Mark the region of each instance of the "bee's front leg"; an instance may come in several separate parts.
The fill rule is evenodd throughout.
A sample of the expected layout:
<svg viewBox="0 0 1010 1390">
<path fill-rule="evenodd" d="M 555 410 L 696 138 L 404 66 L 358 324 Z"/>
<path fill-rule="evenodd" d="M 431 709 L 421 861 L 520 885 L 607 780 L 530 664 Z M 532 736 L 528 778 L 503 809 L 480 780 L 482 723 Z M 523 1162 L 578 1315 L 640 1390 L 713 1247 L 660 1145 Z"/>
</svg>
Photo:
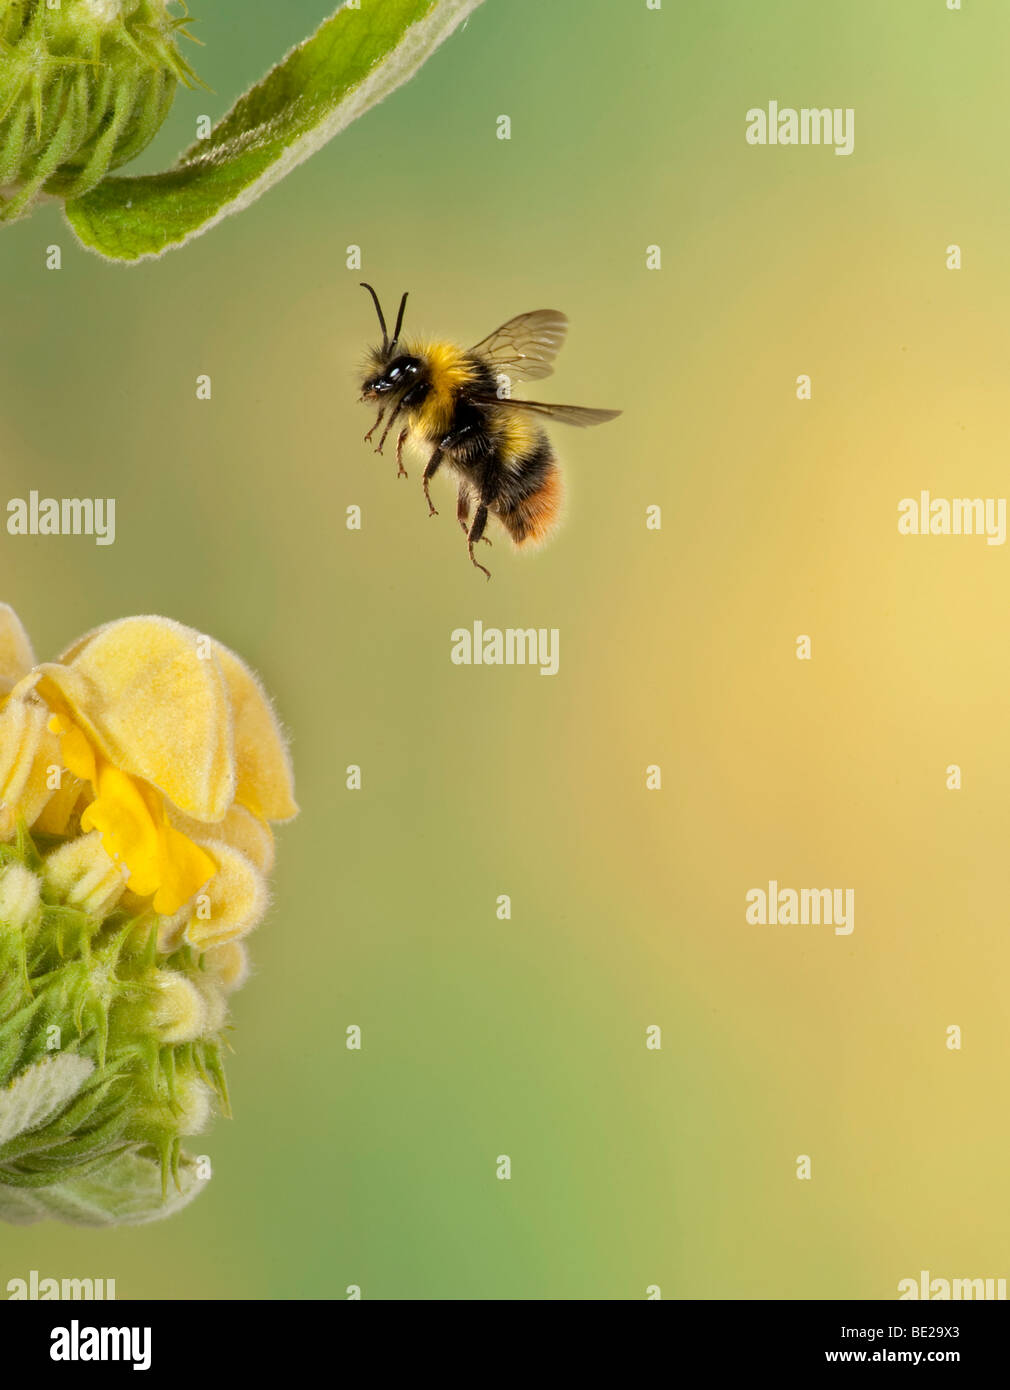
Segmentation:
<svg viewBox="0 0 1010 1390">
<path fill-rule="evenodd" d="M 385 406 L 380 408 L 376 421 L 364 437 L 364 442 L 369 442 L 372 438 L 376 430 L 383 421 L 385 413 Z"/>
<path fill-rule="evenodd" d="M 422 400 L 428 388 L 425 383 L 418 382 L 405 391 L 393 407 L 387 423 L 375 452 L 381 454 L 387 437 L 394 423 L 401 413 L 418 404 Z M 397 447 L 398 476 L 408 476 L 402 462 L 402 445 L 408 433 L 406 428 L 400 435 Z"/>
<path fill-rule="evenodd" d="M 402 401 L 393 407 L 388 420 L 375 450 L 375 453 L 382 454 L 386 439 L 402 407 Z M 403 471 L 402 464 L 398 459 L 399 471 Z"/>
</svg>

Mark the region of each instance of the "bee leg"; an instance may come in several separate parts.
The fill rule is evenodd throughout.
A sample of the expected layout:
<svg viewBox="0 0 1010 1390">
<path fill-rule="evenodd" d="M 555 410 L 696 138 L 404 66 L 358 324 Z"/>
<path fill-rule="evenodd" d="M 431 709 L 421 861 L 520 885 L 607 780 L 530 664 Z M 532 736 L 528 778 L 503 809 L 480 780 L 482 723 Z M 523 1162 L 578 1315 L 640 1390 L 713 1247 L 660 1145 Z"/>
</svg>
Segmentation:
<svg viewBox="0 0 1010 1390">
<path fill-rule="evenodd" d="M 408 477 L 407 472 L 403 465 L 402 457 L 404 444 L 410 431 L 405 427 L 400 433 L 397 440 L 396 453 L 398 472 L 397 476 Z"/>
<path fill-rule="evenodd" d="M 423 475 L 423 482 L 424 494 L 428 504 L 430 516 L 439 515 L 430 498 L 429 483 L 441 464 L 444 455 L 440 447 L 436 447 L 430 458 Z"/>
<path fill-rule="evenodd" d="M 424 383 L 417 382 L 401 395 L 392 409 L 387 423 L 375 452 L 381 454 L 386 439 L 395 421 L 403 411 L 407 410 L 416 405 L 422 400 L 427 389 Z M 407 476 L 398 457 L 399 468 L 397 472 Z"/>
<path fill-rule="evenodd" d="M 400 412 L 400 405 L 398 404 L 392 411 L 374 453 L 382 454 L 385 442 L 396 419 Z"/>
<path fill-rule="evenodd" d="M 382 422 L 385 414 L 385 405 L 379 411 L 377 418 L 371 429 L 364 435 L 364 442 L 369 442 L 372 438 L 376 430 Z"/>
<path fill-rule="evenodd" d="M 469 533 L 469 518 L 471 495 L 466 482 L 461 482 L 457 502 L 457 518 L 464 533 Z M 484 535 L 478 538 L 491 547 L 492 542 L 488 536 Z"/>
<path fill-rule="evenodd" d="M 483 538 L 483 532 L 487 521 L 488 509 L 484 503 L 480 503 L 475 513 L 473 524 L 468 534 L 468 551 L 472 564 L 484 573 L 489 581 L 491 575 L 490 571 L 476 560 L 474 553 L 474 544 Z"/>
</svg>

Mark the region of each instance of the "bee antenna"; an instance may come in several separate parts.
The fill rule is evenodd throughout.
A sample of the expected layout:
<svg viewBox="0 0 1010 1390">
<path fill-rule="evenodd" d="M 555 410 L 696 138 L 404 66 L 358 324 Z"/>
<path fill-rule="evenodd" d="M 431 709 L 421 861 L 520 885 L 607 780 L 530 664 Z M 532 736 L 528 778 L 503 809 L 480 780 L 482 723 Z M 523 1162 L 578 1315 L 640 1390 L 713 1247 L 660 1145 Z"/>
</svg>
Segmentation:
<svg viewBox="0 0 1010 1390">
<path fill-rule="evenodd" d="M 400 304 L 393 338 L 389 347 L 395 346 L 398 341 L 404 316 L 405 307 L 408 296 L 408 292 L 404 292 Z"/>
<path fill-rule="evenodd" d="M 391 345 L 388 338 L 387 327 L 378 297 L 375 290 L 371 285 L 364 282 L 360 282 L 362 288 L 365 288 L 371 295 L 377 314 L 383 335 L 383 351 L 386 352 Z M 402 316 L 402 304 L 401 306 L 401 318 Z M 399 325 L 397 331 L 399 331 Z"/>
</svg>

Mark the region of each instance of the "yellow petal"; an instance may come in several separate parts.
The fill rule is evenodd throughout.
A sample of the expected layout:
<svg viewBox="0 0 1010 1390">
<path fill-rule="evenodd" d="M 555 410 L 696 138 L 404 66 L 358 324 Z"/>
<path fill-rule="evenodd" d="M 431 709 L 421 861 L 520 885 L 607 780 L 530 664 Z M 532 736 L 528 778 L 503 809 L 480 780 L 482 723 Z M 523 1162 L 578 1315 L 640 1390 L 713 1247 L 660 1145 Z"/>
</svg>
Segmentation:
<svg viewBox="0 0 1010 1390">
<path fill-rule="evenodd" d="M 248 955 L 244 946 L 238 941 L 230 941 L 218 946 L 210 947 L 202 956 L 203 965 L 225 992 L 230 993 L 239 988 L 246 981 L 250 969 Z"/>
<path fill-rule="evenodd" d="M 157 926 L 157 947 L 159 952 L 166 955 L 172 954 L 183 944 L 185 928 L 191 914 L 191 906 L 187 904 L 170 916 L 159 916 Z"/>
<path fill-rule="evenodd" d="M 38 701 L 11 696 L 0 712 L 0 839 L 14 835 L 19 817 L 31 827 L 53 793 L 49 786 L 50 768 L 60 766 L 57 739 L 47 728 L 48 710 Z"/>
<path fill-rule="evenodd" d="M 241 851 L 263 874 L 268 874 L 273 867 L 275 855 L 274 835 L 269 825 L 243 806 L 237 805 L 231 808 L 224 818 L 213 826 L 213 838 Z M 179 812 L 173 807 L 167 805 L 166 810 L 172 825 L 192 839 L 200 841 L 207 833 L 207 826 Z"/>
<path fill-rule="evenodd" d="M 101 835 L 103 846 L 112 859 L 128 866 L 130 889 L 142 897 L 153 894 L 159 885 L 160 849 L 156 825 L 134 780 L 117 768 L 105 763 L 96 786 L 96 798 L 87 807 L 81 817 L 82 831 L 97 830 Z"/>
<path fill-rule="evenodd" d="M 8 701 L 0 712 L 0 799 L 7 805 L 16 797 L 22 786 L 39 745 L 46 723 L 44 708 L 13 697 Z"/>
<path fill-rule="evenodd" d="M 200 895 L 185 932 L 185 939 L 200 950 L 234 940 L 244 935 L 256 925 L 266 910 L 268 899 L 265 879 L 243 854 L 222 842 L 204 840 L 203 847 L 212 853 L 217 865 L 217 872 Z"/>
<path fill-rule="evenodd" d="M 218 821 L 234 799 L 235 779 L 230 708 L 227 690 L 213 643 L 194 631 L 161 617 L 136 617 L 113 622 L 73 648 L 70 665 L 51 663 L 41 666 L 38 690 L 57 712 L 67 712 L 109 762 L 160 789 L 181 810 L 203 822 Z"/>
<path fill-rule="evenodd" d="M 95 800 L 88 805 L 81 818 L 82 831 L 99 830 L 106 853 L 128 867 L 130 890 L 142 898 L 154 894 L 153 907 L 159 914 L 172 915 L 215 874 L 216 866 L 210 855 L 164 821 L 158 794 L 110 764 L 102 763 L 99 768 Z"/>
<path fill-rule="evenodd" d="M 71 817 L 86 791 L 85 784 L 69 772 L 64 771 L 59 789 L 53 792 L 45 806 L 34 822 L 34 827 L 44 834 L 61 836 L 65 834 Z"/>
<path fill-rule="evenodd" d="M 153 907 L 157 913 L 171 915 L 192 898 L 217 874 L 217 863 L 207 852 L 183 834 L 167 824 L 161 827 L 162 850 L 161 865 L 161 884 L 153 900 Z"/>
<path fill-rule="evenodd" d="M 18 800 L 18 812 L 29 828 L 35 827 L 53 795 L 52 783 L 59 771 L 60 764 L 58 740 L 45 728 L 42 733 L 38 749 Z"/>
<path fill-rule="evenodd" d="M 286 742 L 268 698 L 256 677 L 240 658 L 228 649 L 215 642 L 214 647 L 228 691 L 233 721 L 233 741 L 236 772 L 235 800 L 266 821 L 285 821 L 295 816 L 299 810 L 293 796 L 293 777 Z"/>
<path fill-rule="evenodd" d="M 82 730 L 65 718 L 55 715 L 49 720 L 49 728 L 60 737 L 60 750 L 63 764 L 77 779 L 94 784 L 97 780 L 96 764 L 94 750 Z"/>
<path fill-rule="evenodd" d="M 64 665 L 69 665 L 78 654 L 97 636 L 113 625 L 111 622 L 92 628 L 59 654 L 58 661 Z"/>
<path fill-rule="evenodd" d="M 14 686 L 36 664 L 30 641 L 14 610 L 7 603 L 0 603 L 0 696 L 7 694 Z"/>
</svg>

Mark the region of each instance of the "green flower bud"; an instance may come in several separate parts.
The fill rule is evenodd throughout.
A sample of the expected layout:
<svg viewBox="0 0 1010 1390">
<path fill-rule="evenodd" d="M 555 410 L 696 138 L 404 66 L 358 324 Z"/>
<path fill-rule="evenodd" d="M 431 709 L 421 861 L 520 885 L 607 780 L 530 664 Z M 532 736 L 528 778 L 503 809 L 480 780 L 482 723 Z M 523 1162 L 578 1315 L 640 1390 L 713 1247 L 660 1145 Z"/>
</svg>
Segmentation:
<svg viewBox="0 0 1010 1390">
<path fill-rule="evenodd" d="M 34 874 L 22 864 L 14 862 L 7 865 L 0 874 L 0 922 L 6 922 L 12 931 L 25 926 L 38 910 L 40 905 L 40 883 Z"/>
<path fill-rule="evenodd" d="M 245 983 L 249 972 L 249 963 L 247 955 L 240 942 L 230 942 L 223 945 L 209 948 L 203 955 L 204 970 L 213 977 L 225 993 L 231 993 Z"/>
<path fill-rule="evenodd" d="M 48 856 L 46 863 L 48 881 L 60 901 L 97 917 L 107 916 L 118 903 L 126 888 L 126 878 L 121 867 L 113 862 L 103 848 L 100 833 L 95 831 L 88 835 L 67 842 Z"/>
<path fill-rule="evenodd" d="M 177 39 L 188 19 L 171 15 L 172 0 L 62 0 L 53 7 L 45 0 L 0 0 L 0 223 L 22 215 L 41 194 L 75 198 L 97 184 L 108 172 L 132 159 L 147 146 L 168 114 L 179 80 L 190 86 L 196 78 L 178 50 Z"/>
<path fill-rule="evenodd" d="M 150 983 L 155 995 L 150 1019 L 163 1043 L 193 1042 L 202 1035 L 209 1022 L 207 1004 L 198 985 L 177 971 L 157 970 Z M 223 1021 L 223 1017 L 217 1024 L 218 1029 Z"/>
</svg>

